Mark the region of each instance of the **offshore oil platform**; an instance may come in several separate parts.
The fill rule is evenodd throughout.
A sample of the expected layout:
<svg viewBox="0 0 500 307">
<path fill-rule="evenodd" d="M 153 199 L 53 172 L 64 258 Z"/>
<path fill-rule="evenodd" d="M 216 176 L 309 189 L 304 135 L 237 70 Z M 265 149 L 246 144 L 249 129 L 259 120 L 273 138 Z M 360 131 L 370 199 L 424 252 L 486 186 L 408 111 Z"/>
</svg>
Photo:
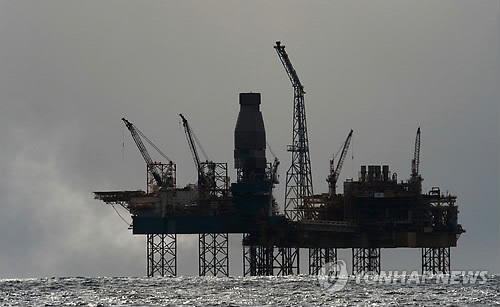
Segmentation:
<svg viewBox="0 0 500 307">
<path fill-rule="evenodd" d="M 299 248 L 309 249 L 309 274 L 317 274 L 324 263 L 337 261 L 337 248 L 352 248 L 352 273 L 380 272 L 380 248 L 421 248 L 422 258 L 422 273 L 450 273 L 450 247 L 456 247 L 459 236 L 465 231 L 458 222 L 458 209 L 455 195 L 444 195 L 436 186 L 427 194 L 422 193 L 422 178 L 419 173 L 420 153 L 420 127 L 417 131 L 410 178 L 399 182 L 396 173 L 391 173 L 388 165 L 374 165 L 362 166 L 357 181 L 351 179 L 344 182 L 342 195 L 336 192 L 337 181 L 352 138 L 351 130 L 334 164 L 333 157 L 330 162 L 329 189 L 327 193 L 314 195 L 309 149 L 303 87 L 283 45 L 278 41 L 274 47 L 292 84 L 294 92 L 292 144 L 286 148 L 291 154 L 291 164 L 286 174 L 284 214 L 280 214 L 272 191 L 278 182 L 279 160 L 275 157 L 273 163 L 266 160 L 266 136 L 263 118 L 260 110 L 261 98 L 260 93 L 239 93 L 240 109 L 234 133 L 234 164 L 237 176 L 236 182 L 229 183 L 227 163 L 200 160 L 198 149 L 204 152 L 185 117 L 180 114 L 198 175 L 197 183 L 178 188 L 176 181 L 176 165 L 133 124 L 122 118 L 147 164 L 147 190 L 94 192 L 95 198 L 112 205 L 121 205 L 132 214 L 132 234 L 147 236 L 147 276 L 177 275 L 177 234 L 199 234 L 199 275 L 229 276 L 228 234 L 242 234 L 244 276 L 299 274 Z M 146 149 L 143 140 L 161 154 L 166 162 L 154 162 Z"/>
</svg>

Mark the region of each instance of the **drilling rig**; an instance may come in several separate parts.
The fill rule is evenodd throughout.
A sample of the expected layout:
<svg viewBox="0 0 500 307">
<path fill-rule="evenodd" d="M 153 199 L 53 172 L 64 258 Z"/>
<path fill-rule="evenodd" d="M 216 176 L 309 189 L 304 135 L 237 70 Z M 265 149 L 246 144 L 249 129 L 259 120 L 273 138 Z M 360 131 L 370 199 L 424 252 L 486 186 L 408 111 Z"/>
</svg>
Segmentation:
<svg viewBox="0 0 500 307">
<path fill-rule="evenodd" d="M 327 193 L 313 195 L 313 189 L 304 98 L 305 91 L 283 45 L 278 41 L 274 47 L 293 87 L 293 115 L 292 144 L 286 147 L 291 154 L 291 164 L 286 174 L 284 215 L 279 214 L 272 192 L 278 181 L 277 171 L 279 162 L 275 154 L 273 163 L 268 163 L 266 157 L 266 135 L 262 113 L 260 93 L 239 93 L 240 110 L 234 131 L 234 162 L 237 180 L 229 186 L 226 163 L 216 163 L 208 159 L 186 118 L 180 114 L 198 177 L 197 184 L 189 184 L 182 188 L 177 188 L 175 164 L 165 155 L 136 127 L 124 118 L 123 121 L 131 133 L 147 166 L 147 190 L 94 192 L 95 198 L 112 205 L 119 204 L 132 214 L 132 234 L 147 235 L 148 276 L 177 275 L 176 250 L 176 234 L 199 234 L 199 275 L 229 275 L 228 233 L 243 234 L 243 275 L 286 275 L 299 273 L 299 248 L 307 248 L 309 252 L 309 274 L 318 274 L 325 263 L 337 261 L 337 248 L 352 248 L 352 273 L 380 272 L 380 248 L 422 248 L 422 272 L 450 273 L 450 247 L 456 246 L 459 236 L 465 231 L 459 223 L 456 196 L 443 194 L 439 188 L 433 187 L 429 193 L 422 194 L 422 178 L 419 171 L 421 139 L 419 127 L 415 139 L 410 178 L 399 183 L 396 173 L 391 174 L 388 165 L 362 165 L 358 178 L 345 179 L 342 194 L 337 193 L 336 186 L 352 137 L 352 129 L 343 144 L 340 155 L 336 154 L 330 162 Z M 167 163 L 153 162 L 142 140 L 161 153 Z M 207 161 L 201 161 L 197 150 L 202 151 Z"/>
</svg>

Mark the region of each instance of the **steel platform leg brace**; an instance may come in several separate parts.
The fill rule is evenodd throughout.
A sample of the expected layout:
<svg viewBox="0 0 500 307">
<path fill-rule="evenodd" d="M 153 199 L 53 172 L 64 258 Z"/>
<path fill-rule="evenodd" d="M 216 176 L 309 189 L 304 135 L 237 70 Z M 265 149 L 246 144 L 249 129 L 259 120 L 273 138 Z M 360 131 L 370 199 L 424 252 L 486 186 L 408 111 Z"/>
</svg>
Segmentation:
<svg viewBox="0 0 500 307">
<path fill-rule="evenodd" d="M 268 247 L 262 246 L 243 246 L 243 270 L 244 276 L 269 276 L 276 275 L 281 276 L 288 275 L 299 274 L 299 248 Z"/>
<path fill-rule="evenodd" d="M 352 248 L 352 274 L 360 274 L 369 273 L 380 274 L 380 248 Z"/>
<path fill-rule="evenodd" d="M 255 246 L 243 246 L 243 270 L 244 276 L 269 276 L 273 275 L 273 255 L 274 249 L 273 247 Z"/>
<path fill-rule="evenodd" d="M 162 276 L 177 276 L 176 251 L 176 234 L 147 234 L 147 277 Z"/>
<path fill-rule="evenodd" d="M 278 248 L 259 246 L 244 246 L 243 262 L 244 276 L 270 276 L 274 275 L 281 276 L 299 274 L 299 262 L 298 249 L 294 248 Z"/>
<path fill-rule="evenodd" d="M 274 256 L 274 267 L 278 270 L 276 275 L 281 276 L 300 274 L 299 263 L 299 248 L 288 248 L 278 247 Z"/>
<path fill-rule="evenodd" d="M 445 247 L 443 248 L 422 248 L 422 274 L 425 274 L 429 273 L 434 274 L 448 274 L 451 272 L 450 267 L 450 247 Z"/>
<path fill-rule="evenodd" d="M 333 262 L 337 261 L 337 248 L 309 248 L 309 275 L 318 275 L 321 269 L 326 263 Z"/>
<path fill-rule="evenodd" d="M 205 276 L 209 275 L 214 276 L 229 276 L 228 237 L 228 233 L 205 233 L 203 234 L 199 234 L 199 276 Z"/>
</svg>

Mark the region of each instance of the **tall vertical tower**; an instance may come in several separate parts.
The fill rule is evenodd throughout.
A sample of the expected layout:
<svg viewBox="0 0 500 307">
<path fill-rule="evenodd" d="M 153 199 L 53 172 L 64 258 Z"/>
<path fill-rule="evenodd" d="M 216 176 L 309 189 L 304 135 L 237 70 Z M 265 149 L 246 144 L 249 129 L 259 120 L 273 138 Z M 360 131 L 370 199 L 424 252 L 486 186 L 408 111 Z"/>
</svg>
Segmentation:
<svg viewBox="0 0 500 307">
<path fill-rule="evenodd" d="M 286 174 L 285 205 L 284 209 L 286 217 L 294 221 L 306 219 L 313 219 L 316 215 L 311 205 L 310 201 L 313 195 L 312 177 L 309 152 L 309 147 L 304 97 L 305 91 L 291 62 L 283 46 L 278 41 L 274 47 L 288 75 L 293 87 L 294 91 L 293 126 L 292 133 L 292 144 L 287 146 L 287 150 L 291 153 L 291 165 Z M 280 268 L 279 275 L 299 274 L 299 257 L 300 253 L 298 248 L 279 248 L 275 259 L 281 258 L 281 261 L 277 261 Z"/>
<path fill-rule="evenodd" d="M 308 138 L 304 97 L 305 92 L 296 72 L 291 63 L 285 49 L 278 41 L 274 47 L 291 81 L 294 91 L 293 127 L 292 144 L 288 145 L 287 149 L 291 154 L 291 164 L 286 175 L 285 204 L 285 213 L 288 218 L 295 221 L 303 219 L 313 219 L 316 215 L 309 201 L 313 194 L 313 190 Z"/>
<path fill-rule="evenodd" d="M 266 171 L 267 165 L 265 153 L 266 147 L 266 136 L 263 118 L 260 110 L 261 98 L 260 93 L 240 93 L 239 98 L 240 108 L 234 134 L 234 159 L 237 172 L 237 182 L 232 184 L 233 203 L 240 213 L 244 215 L 246 220 L 253 221 L 257 224 L 267 219 L 272 213 L 272 194 L 273 182 Z M 245 276 L 268 275 L 274 275 L 273 258 L 274 249 L 272 246 L 252 245 L 243 247 L 243 271 Z M 246 241 L 250 234 L 243 234 L 243 241 Z"/>
<path fill-rule="evenodd" d="M 260 93 L 240 93 L 240 110 L 235 128 L 234 139 L 235 148 L 234 153 L 235 168 L 239 170 L 238 181 L 247 182 L 260 182 L 264 181 L 266 173 L 265 172 L 267 164 L 265 155 L 266 145 L 266 137 L 263 118 L 260 110 L 261 98 Z"/>
</svg>

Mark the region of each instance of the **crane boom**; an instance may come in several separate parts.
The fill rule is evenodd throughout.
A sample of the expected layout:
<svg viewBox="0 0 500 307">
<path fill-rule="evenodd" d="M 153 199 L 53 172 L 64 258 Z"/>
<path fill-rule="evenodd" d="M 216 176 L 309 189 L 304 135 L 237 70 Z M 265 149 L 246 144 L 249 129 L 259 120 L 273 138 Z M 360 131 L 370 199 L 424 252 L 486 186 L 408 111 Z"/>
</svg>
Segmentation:
<svg viewBox="0 0 500 307">
<path fill-rule="evenodd" d="M 414 156 L 414 157 L 412 161 L 412 170 L 411 177 L 416 179 L 419 175 L 420 152 L 420 136 L 421 134 L 420 127 L 418 127 L 415 141 Z"/>
<path fill-rule="evenodd" d="M 330 174 L 327 179 L 327 180 L 331 186 L 330 187 L 331 192 L 335 193 L 336 182 L 337 182 L 347 154 L 349 148 L 353 133 L 353 130 L 351 129 L 346 140 L 345 140 L 341 153 L 337 166 L 334 169 L 333 164 L 333 157 L 331 161 Z"/>
<path fill-rule="evenodd" d="M 280 41 L 279 40 L 276 44 L 275 48 L 286 71 L 294 88 L 299 89 L 302 93 L 303 94 L 305 93 L 303 87 L 295 70 L 285 50 L 285 46 L 282 46 Z"/>
<path fill-rule="evenodd" d="M 182 120 L 184 129 L 193 158 L 199 177 L 200 177 L 201 173 L 201 164 L 197 150 L 192 131 L 190 127 L 186 118 L 181 114 L 179 114 Z"/>
<path fill-rule="evenodd" d="M 344 144 L 339 162 L 338 163 L 334 173 L 334 179 L 335 183 L 337 181 L 344 162 L 349 148 L 353 133 L 353 132 L 352 128 Z"/>
<path fill-rule="evenodd" d="M 138 128 L 129 121 L 122 117 L 122 121 L 123 121 L 130 132 L 138 148 L 146 163 L 151 168 L 154 164 L 149 153 L 144 145 L 140 136 L 146 139 L 148 143 L 161 153 L 170 163 L 172 161 L 156 147 Z M 161 176 L 158 171 L 156 167 L 153 167 L 152 171 L 153 176 L 158 185 L 162 187 L 163 183 Z"/>
</svg>

